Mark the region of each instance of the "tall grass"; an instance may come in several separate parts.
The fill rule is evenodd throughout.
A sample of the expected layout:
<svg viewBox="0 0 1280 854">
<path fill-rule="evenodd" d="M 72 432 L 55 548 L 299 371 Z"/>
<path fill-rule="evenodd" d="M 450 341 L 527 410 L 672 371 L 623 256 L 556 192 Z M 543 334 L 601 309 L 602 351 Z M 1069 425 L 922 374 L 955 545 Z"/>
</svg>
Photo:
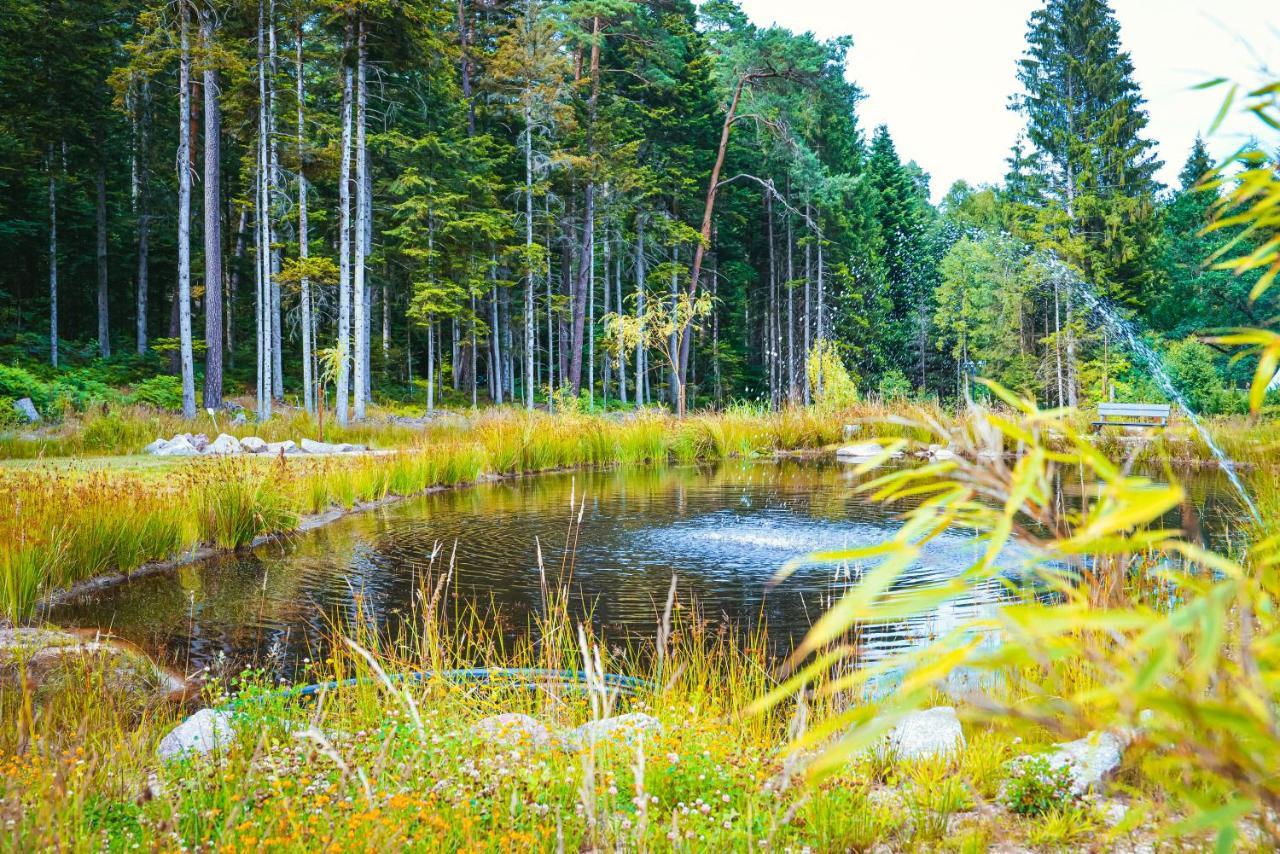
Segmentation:
<svg viewBox="0 0 1280 854">
<path fill-rule="evenodd" d="M 842 419 L 802 410 L 773 415 L 741 411 L 679 420 L 649 411 L 620 419 L 493 410 L 468 419 L 445 419 L 407 435 L 398 426 L 387 436 L 405 446 L 397 453 L 380 456 L 198 459 L 163 469 L 77 469 L 52 463 L 33 468 L 0 468 L 0 500 L 13 510 L 0 519 L 0 612 L 15 622 L 29 617 L 42 595 L 83 580 L 171 558 L 198 547 L 237 548 L 264 534 L 294 529 L 301 516 L 441 487 L 474 482 L 486 474 L 517 474 L 586 465 L 627 465 L 719 459 L 781 449 L 818 446 L 840 440 Z M 267 426 L 285 436 L 298 426 L 273 421 Z M 369 438 L 353 431 L 346 438 Z"/>
</svg>

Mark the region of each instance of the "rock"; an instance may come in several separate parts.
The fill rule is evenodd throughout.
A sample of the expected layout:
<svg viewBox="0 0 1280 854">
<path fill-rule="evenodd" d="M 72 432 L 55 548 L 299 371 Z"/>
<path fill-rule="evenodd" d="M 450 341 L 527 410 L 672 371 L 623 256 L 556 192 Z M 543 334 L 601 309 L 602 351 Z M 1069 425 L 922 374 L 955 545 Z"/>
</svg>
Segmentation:
<svg viewBox="0 0 1280 854">
<path fill-rule="evenodd" d="M 505 747 L 519 747 L 524 746 L 543 747 L 551 742 L 551 733 L 545 725 L 529 715 L 514 713 L 508 713 L 486 717 L 473 726 L 473 732 L 482 740 Z"/>
<path fill-rule="evenodd" d="M 933 460 L 938 461 L 955 460 L 958 456 L 954 451 L 936 444 L 932 444 L 928 446 L 928 457 Z"/>
<path fill-rule="evenodd" d="M 843 427 L 843 435 L 846 440 L 850 439 L 861 430 L 861 425 L 855 425 L 845 424 Z"/>
<path fill-rule="evenodd" d="M 40 422 L 42 420 L 30 397 L 25 397 L 14 401 L 14 408 L 18 414 L 30 423 Z"/>
<path fill-rule="evenodd" d="M 234 739 L 233 718 L 230 712 L 206 708 L 196 712 L 163 737 L 156 750 L 161 759 L 170 759 L 190 755 L 205 755 L 228 745 Z"/>
<path fill-rule="evenodd" d="M 837 459 L 847 460 L 864 460 L 873 458 L 881 454 L 884 450 L 884 446 L 874 442 L 861 443 L 841 446 L 836 452 Z M 896 450 L 889 454 L 890 458 L 900 458 L 902 454 L 901 450 Z"/>
<path fill-rule="evenodd" d="M 267 443 L 265 451 L 272 455 L 278 455 L 282 453 L 287 455 L 300 453 L 300 451 L 295 443 L 290 440 L 286 440 L 279 442 Z"/>
<path fill-rule="evenodd" d="M 240 440 L 240 445 L 245 452 L 256 454 L 267 452 L 268 445 L 261 437 L 250 436 Z"/>
<path fill-rule="evenodd" d="M 303 451 L 312 454 L 330 454 L 345 453 L 354 449 L 354 446 L 344 443 L 325 443 L 303 438 L 300 443 Z"/>
<path fill-rule="evenodd" d="M 192 446 L 198 451 L 203 452 L 210 442 L 206 434 L 200 433 L 194 435 L 188 434 L 184 434 Z"/>
<path fill-rule="evenodd" d="M 888 747 L 895 756 L 906 759 L 927 758 L 959 752 L 966 746 L 962 729 L 954 708 L 949 706 L 940 706 L 908 714 L 891 730 L 887 737 Z"/>
<path fill-rule="evenodd" d="M 1124 749 L 1129 745 L 1129 739 L 1123 734 L 1095 731 L 1081 739 L 1055 745 L 1053 750 L 1045 756 L 1052 768 L 1067 766 L 1071 768 L 1073 794 L 1080 795 L 1096 787 L 1110 774 L 1120 766 Z"/>
<path fill-rule="evenodd" d="M 563 734 L 562 741 L 567 749 L 580 750 L 591 744 L 608 741 L 632 744 L 642 735 L 655 735 L 662 731 L 662 724 L 655 718 L 647 714 L 637 712 L 592 721 Z"/>
<path fill-rule="evenodd" d="M 153 453 L 159 456 L 194 456 L 200 453 L 185 436 L 180 435 L 175 437 Z"/>
<path fill-rule="evenodd" d="M 181 677 L 158 666 L 144 653 L 131 645 L 104 635 L 35 628 L 0 629 L 0 689 L 24 687 L 38 696 L 61 690 L 82 690 L 88 668 L 100 670 L 105 685 L 118 697 L 142 704 L 183 694 L 187 686 Z"/>
<path fill-rule="evenodd" d="M 243 453 L 240 441 L 233 436 L 224 433 L 220 435 L 204 449 L 203 453 L 213 455 L 230 455 Z"/>
<path fill-rule="evenodd" d="M 231 422 L 231 426 L 242 426 L 247 424 L 248 419 L 246 413 L 241 409 L 235 412 Z"/>
<path fill-rule="evenodd" d="M 157 439 L 143 448 L 141 453 L 148 454 L 156 454 L 167 445 L 167 441 L 162 438 L 157 438 Z"/>
</svg>

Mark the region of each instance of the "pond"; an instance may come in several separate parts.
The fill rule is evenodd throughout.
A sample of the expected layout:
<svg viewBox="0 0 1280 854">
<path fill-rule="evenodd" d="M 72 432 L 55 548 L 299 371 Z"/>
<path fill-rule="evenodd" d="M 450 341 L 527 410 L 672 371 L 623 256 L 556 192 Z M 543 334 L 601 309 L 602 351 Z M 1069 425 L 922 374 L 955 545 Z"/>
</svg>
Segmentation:
<svg viewBox="0 0 1280 854">
<path fill-rule="evenodd" d="M 321 656 L 336 623 L 366 622 L 390 633 L 409 616 L 424 576 L 454 564 L 455 607 L 469 603 L 501 615 L 501 631 L 510 636 L 524 629 L 541 602 L 539 554 L 552 581 L 573 558 L 570 585 L 575 609 L 613 639 L 653 637 L 673 573 L 678 574 L 680 602 L 717 627 L 744 632 L 763 624 L 780 650 L 798 640 L 860 566 L 808 565 L 776 588 L 767 584 L 782 564 L 813 552 L 873 544 L 893 535 L 898 513 L 860 496 L 853 468 L 829 461 L 765 460 L 727 463 L 709 467 L 631 468 L 540 475 L 442 491 L 350 515 L 307 533 L 87 593 L 51 608 L 44 616 L 58 625 L 106 628 L 190 672 L 224 655 L 235 665 L 268 662 L 281 678 L 293 678 L 304 658 Z M 862 659 L 869 662 L 925 641 L 992 610 L 1017 594 L 1015 573 L 970 587 L 964 594 L 917 618 L 864 626 L 859 639 Z M 898 590 L 944 580 L 966 569 L 983 547 L 969 532 L 952 531 L 926 545 L 922 559 L 899 581 Z M 1232 505 L 1229 487 L 1210 474 L 1191 479 L 1191 495 L 1210 530 Z M 1060 488 L 1065 501 L 1077 500 L 1083 485 L 1065 479 Z M 1020 556 L 1007 554 L 1001 563 L 1016 571 Z"/>
</svg>

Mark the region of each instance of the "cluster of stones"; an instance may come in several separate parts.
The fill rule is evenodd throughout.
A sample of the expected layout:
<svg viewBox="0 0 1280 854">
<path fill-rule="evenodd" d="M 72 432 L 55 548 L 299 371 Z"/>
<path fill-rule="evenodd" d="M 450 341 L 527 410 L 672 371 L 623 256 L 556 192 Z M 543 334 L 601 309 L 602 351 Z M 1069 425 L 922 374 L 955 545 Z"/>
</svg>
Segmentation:
<svg viewBox="0 0 1280 854">
<path fill-rule="evenodd" d="M 305 454 L 317 455 L 355 453 L 368 450 L 364 445 L 344 443 L 326 443 L 303 438 L 298 444 L 290 440 L 269 443 L 258 437 L 252 436 L 242 439 L 223 433 L 211 440 L 204 434 L 182 433 L 168 439 L 158 438 L 143 449 L 143 453 L 159 456 L 237 455 L 242 454 L 294 455 Z"/>
<path fill-rule="evenodd" d="M 598 742 L 610 741 L 631 744 L 644 737 L 661 733 L 662 725 L 655 717 L 639 712 L 598 719 L 571 730 L 556 731 L 530 715 L 507 713 L 483 718 L 472 727 L 475 735 L 483 741 L 497 745 L 557 748 L 568 751 L 581 751 Z M 901 760 L 960 754 L 967 745 L 954 707 L 940 706 L 904 715 L 886 736 L 882 748 Z M 1050 766 L 1070 768 L 1072 793 L 1078 796 L 1097 789 L 1106 778 L 1119 768 L 1124 751 L 1135 735 L 1124 731 L 1095 732 L 1075 741 L 1055 745 L 1045 756 Z M 163 759 L 187 754 L 205 754 L 225 746 L 234 736 L 234 717 L 229 711 L 204 709 L 187 719 L 160 742 L 159 753 Z"/>
</svg>

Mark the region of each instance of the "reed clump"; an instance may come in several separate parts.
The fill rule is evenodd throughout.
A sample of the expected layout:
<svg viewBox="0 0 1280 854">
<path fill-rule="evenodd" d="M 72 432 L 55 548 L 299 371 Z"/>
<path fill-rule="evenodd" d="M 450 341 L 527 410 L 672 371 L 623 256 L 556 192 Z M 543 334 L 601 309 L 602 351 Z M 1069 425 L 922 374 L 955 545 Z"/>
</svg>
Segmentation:
<svg viewBox="0 0 1280 854">
<path fill-rule="evenodd" d="M 909 761 L 882 750 L 858 756 L 818 786 L 806 781 L 806 764 L 833 736 L 822 731 L 860 700 L 839 688 L 835 671 L 816 681 L 811 695 L 754 715 L 744 710 L 777 685 L 765 631 L 730 631 L 702 617 L 696 602 L 677 586 L 655 605 L 656 639 L 637 641 L 596 634 L 572 594 L 571 560 L 543 570 L 543 602 L 531 624 L 512 640 L 499 629 L 506 622 L 488 607 L 460 605 L 455 578 L 442 560 L 420 572 L 410 620 L 393 636 L 365 624 L 335 626 L 332 642 L 300 674 L 301 681 L 359 680 L 306 698 L 282 692 L 273 678 L 278 660 L 238 674 L 210 673 L 204 700 L 235 711 L 235 739 L 210 757 L 164 762 L 153 757 L 156 743 L 183 715 L 174 708 L 126 706 L 113 701 L 104 681 L 86 672 L 84 689 L 48 698 L 36 709 L 21 691 L 0 692 L 0 837 L 15 850 L 39 850 L 75 840 L 110 851 L 162 844 L 204 850 L 600 850 L 639 851 L 709 850 L 923 850 L 944 847 L 949 839 L 1006 843 L 1048 852 L 1070 842 L 1105 848 L 1120 839 L 1088 802 L 1065 801 L 1047 816 L 1021 817 L 1001 807 L 998 796 L 1010 774 L 1006 759 L 1048 743 L 1033 727 L 966 720 L 967 750 Z M 405 681 L 403 674 L 498 667 L 581 673 L 579 679 L 494 680 L 483 686 L 433 677 Z M 632 739 L 572 740 L 572 729 L 621 714 L 646 714 L 658 724 Z M 487 716 L 513 713 L 531 716 L 552 735 L 550 744 L 485 734 L 476 725 Z M 1156 798 L 1132 797 L 1132 806 L 1158 821 L 1176 813 Z M 645 680 L 632 694 L 601 688 L 603 672 Z M 789 740 L 816 736 L 813 747 L 791 752 Z"/>
<path fill-rule="evenodd" d="M 401 446 L 393 453 L 349 457 L 293 458 L 243 457 L 166 462 L 148 459 L 146 467 L 92 466 L 80 461 L 52 461 L 36 466 L 0 467 L 0 498 L 11 510 L 0 521 L 0 613 L 15 623 L 29 617 L 42 596 L 77 582 L 107 574 L 129 572 L 148 563 L 170 559 L 202 546 L 230 549 L 245 546 L 262 535 L 294 529 L 302 516 L 479 480 L 486 475 L 515 475 L 576 466 L 636 465 L 721 459 L 787 449 L 819 447 L 840 440 L 843 420 L 810 409 L 771 414 L 741 410 L 679 419 L 647 410 L 618 417 L 494 410 L 467 417 L 445 417 L 412 432 L 398 425 L 381 434 L 371 427 L 352 428 L 340 437 Z M 267 439 L 304 433 L 303 415 L 254 428 Z M 125 436 L 153 438 L 152 426 Z"/>
</svg>

